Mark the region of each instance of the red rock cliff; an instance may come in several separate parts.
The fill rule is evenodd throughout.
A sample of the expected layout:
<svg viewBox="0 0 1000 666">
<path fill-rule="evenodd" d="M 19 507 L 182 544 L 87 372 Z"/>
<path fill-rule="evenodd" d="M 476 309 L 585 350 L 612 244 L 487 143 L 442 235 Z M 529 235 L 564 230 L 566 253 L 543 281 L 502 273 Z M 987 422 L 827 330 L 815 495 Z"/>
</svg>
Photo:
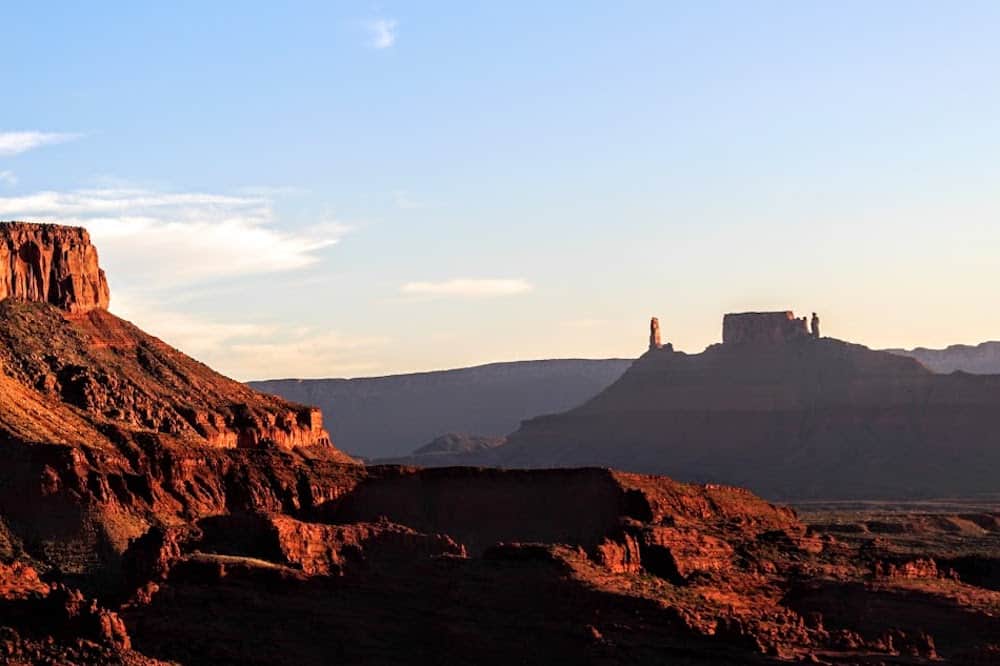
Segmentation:
<svg viewBox="0 0 1000 666">
<path fill-rule="evenodd" d="M 8 298 L 46 302 L 73 313 L 83 313 L 97 308 L 106 309 L 111 296 L 105 274 L 99 266 L 96 248 L 91 244 L 88 232 L 82 228 L 20 222 L 0 222 L 0 300 Z"/>
</svg>

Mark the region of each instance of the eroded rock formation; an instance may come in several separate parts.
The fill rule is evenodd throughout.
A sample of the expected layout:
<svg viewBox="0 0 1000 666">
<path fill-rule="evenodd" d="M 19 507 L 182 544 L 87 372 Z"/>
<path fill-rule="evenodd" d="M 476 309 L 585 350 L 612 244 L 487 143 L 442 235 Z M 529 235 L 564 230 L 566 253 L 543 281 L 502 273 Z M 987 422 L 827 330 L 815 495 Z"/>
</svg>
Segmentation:
<svg viewBox="0 0 1000 666">
<path fill-rule="evenodd" d="M 0 300 L 7 298 L 49 303 L 71 313 L 83 313 L 98 308 L 105 309 L 109 306 L 110 294 L 105 272 L 99 267 L 97 251 L 85 229 L 47 224 L 35 224 L 23 222 L 0 222 Z"/>
<path fill-rule="evenodd" d="M 175 548 L 149 548 L 155 581 L 122 610 L 136 646 L 154 656 L 189 663 L 237 663 L 250 657 L 263 663 L 322 663 L 333 655 L 346 664 L 388 659 L 411 664 L 437 660 L 498 664 L 511 661 L 597 663 L 773 664 L 782 663 L 879 664 L 972 663 L 971 657 L 990 654 L 1000 637 L 993 615 L 1000 593 L 934 574 L 926 557 L 872 574 L 872 549 L 811 530 L 791 510 L 766 503 L 738 487 L 685 485 L 663 478 L 592 469 L 511 471 L 471 469 L 421 470 L 374 466 L 364 481 L 307 516 L 230 516 L 203 522 L 204 535 Z M 275 624 L 272 617 L 303 613 L 309 622 Z M 560 519 L 524 513 L 530 503 Z M 239 646 L 216 639 L 222 635 L 244 637 Z M 386 516 L 377 523 L 363 522 L 367 514 Z"/>
<path fill-rule="evenodd" d="M 784 312 L 758 312 L 725 314 L 723 321 L 723 344 L 779 344 L 810 335 L 804 318 L 796 318 L 792 311 Z"/>
<path fill-rule="evenodd" d="M 87 597 L 78 590 L 62 585 L 43 582 L 32 567 L 16 562 L 11 565 L 0 565 L 0 661 L 13 664 L 46 663 L 107 664 L 129 662 L 136 664 L 155 664 L 159 662 L 133 653 L 127 628 L 118 614 L 103 607 L 94 599 Z"/>
</svg>

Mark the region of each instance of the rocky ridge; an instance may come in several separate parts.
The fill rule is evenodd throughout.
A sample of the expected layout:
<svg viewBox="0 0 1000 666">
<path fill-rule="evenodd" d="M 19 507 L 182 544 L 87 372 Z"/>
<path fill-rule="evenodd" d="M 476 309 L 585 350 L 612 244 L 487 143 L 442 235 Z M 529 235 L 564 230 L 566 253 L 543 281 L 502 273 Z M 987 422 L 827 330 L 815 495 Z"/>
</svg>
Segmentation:
<svg viewBox="0 0 1000 666">
<path fill-rule="evenodd" d="M 912 357 L 934 372 L 946 374 L 954 372 L 965 372 L 973 374 L 1000 374 L 1000 342 L 991 341 L 973 345 L 951 345 L 944 349 L 931 349 L 920 347 L 909 350 L 903 349 L 888 349 L 884 351 L 903 356 Z"/>
</svg>

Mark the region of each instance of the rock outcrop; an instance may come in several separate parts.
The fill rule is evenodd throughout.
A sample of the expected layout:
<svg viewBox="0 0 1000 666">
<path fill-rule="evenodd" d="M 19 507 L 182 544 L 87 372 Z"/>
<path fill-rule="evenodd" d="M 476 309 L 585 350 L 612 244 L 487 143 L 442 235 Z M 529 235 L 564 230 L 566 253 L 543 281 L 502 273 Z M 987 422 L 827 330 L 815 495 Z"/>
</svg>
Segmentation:
<svg viewBox="0 0 1000 666">
<path fill-rule="evenodd" d="M 20 222 L 0 222 L 0 300 L 7 298 L 48 303 L 71 313 L 84 313 L 94 309 L 105 309 L 109 306 L 110 294 L 105 272 L 99 267 L 97 251 L 85 229 L 55 225 Z"/>
<path fill-rule="evenodd" d="M 94 599 L 87 597 L 78 590 L 59 584 L 44 583 L 32 567 L 19 563 L 9 565 L 0 564 L 0 628 L 0 659 L 5 663 L 68 663 L 61 659 L 50 662 L 45 660 L 46 652 L 54 652 L 64 658 L 75 647 L 83 650 L 72 660 L 77 663 L 116 663 L 120 657 L 131 653 L 131 643 L 126 626 L 118 614 L 103 607 Z M 136 655 L 135 663 L 153 663 Z"/>
<path fill-rule="evenodd" d="M 780 344 L 810 335 L 805 319 L 796 318 L 792 311 L 784 312 L 758 312 L 726 314 L 723 320 L 723 344 Z"/>
<path fill-rule="evenodd" d="M 650 350 L 659 349 L 662 347 L 661 335 L 658 317 L 652 317 L 650 323 L 649 348 Z"/>
</svg>

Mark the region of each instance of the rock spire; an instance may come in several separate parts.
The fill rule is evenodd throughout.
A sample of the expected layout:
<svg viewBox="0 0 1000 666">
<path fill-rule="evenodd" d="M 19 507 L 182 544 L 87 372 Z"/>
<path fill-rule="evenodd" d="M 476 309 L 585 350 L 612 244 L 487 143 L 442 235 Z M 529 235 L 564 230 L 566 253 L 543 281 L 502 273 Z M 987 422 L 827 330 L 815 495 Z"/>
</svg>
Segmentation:
<svg viewBox="0 0 1000 666">
<path fill-rule="evenodd" d="M 660 349 L 662 346 L 659 322 L 657 317 L 652 317 L 650 323 L 649 348 L 651 350 L 656 349 Z"/>
</svg>

